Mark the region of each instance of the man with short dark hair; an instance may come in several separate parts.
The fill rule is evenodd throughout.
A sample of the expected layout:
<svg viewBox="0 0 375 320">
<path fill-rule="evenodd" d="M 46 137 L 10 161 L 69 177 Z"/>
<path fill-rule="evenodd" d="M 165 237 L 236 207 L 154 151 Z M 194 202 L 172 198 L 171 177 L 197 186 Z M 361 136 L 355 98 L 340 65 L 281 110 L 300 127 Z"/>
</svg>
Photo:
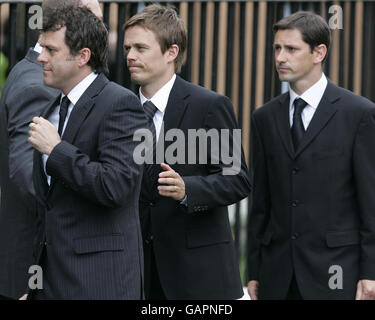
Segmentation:
<svg viewBox="0 0 375 320">
<path fill-rule="evenodd" d="M 183 63 L 186 49 L 186 29 L 183 22 L 172 8 L 152 4 L 127 21 L 124 27 L 125 31 L 124 45 L 128 67 L 133 81 L 140 85 L 139 95 L 145 111 L 153 136 L 165 157 L 165 164 L 145 164 L 140 201 L 140 215 L 143 234 L 145 263 L 145 294 L 147 299 L 231 299 L 240 298 L 243 294 L 238 264 L 228 217 L 227 206 L 246 197 L 250 191 L 250 183 L 240 141 L 234 141 L 234 131 L 237 127 L 234 111 L 230 100 L 226 97 L 187 82 L 174 73 L 179 72 Z M 228 165 L 223 162 L 222 154 L 216 159 L 212 153 L 212 149 L 198 151 L 188 142 L 189 130 L 200 129 L 205 133 L 209 131 L 221 134 L 221 129 L 229 133 L 228 151 L 230 142 L 238 146 L 238 154 L 234 154 L 238 162 L 238 171 L 231 175 L 222 174 Z M 184 148 L 186 154 L 176 156 L 185 160 L 176 162 L 169 158 L 167 150 L 172 144 L 171 140 L 163 137 L 177 130 L 184 137 L 173 144 Z M 216 145 L 212 139 L 208 141 L 209 146 Z M 205 156 L 208 162 L 199 162 Z M 193 161 L 186 162 L 194 155 Z M 218 150 L 224 150 L 219 144 Z"/>
<path fill-rule="evenodd" d="M 252 119 L 254 184 L 253 205 L 250 217 L 249 251 L 248 263 L 249 277 L 248 290 L 252 299 L 375 299 L 375 178 L 375 105 L 368 100 L 338 86 L 327 80 L 322 70 L 322 65 L 327 56 L 330 43 L 330 30 L 324 19 L 314 13 L 298 12 L 274 24 L 274 45 L 275 61 L 280 80 L 289 82 L 290 91 L 275 98 L 254 112 Z"/>
<path fill-rule="evenodd" d="M 43 84 L 43 76 L 41 64 L 36 60 L 42 49 L 38 42 L 34 48 L 30 48 L 25 58 L 15 65 L 10 72 L 3 90 L 0 105 L 0 171 L 1 202 L 0 213 L 0 295 L 17 298 L 26 291 L 29 275 L 28 271 L 33 261 L 32 253 L 33 241 L 36 231 L 36 203 L 34 186 L 32 181 L 33 149 L 27 140 L 28 136 L 28 126 L 34 116 L 38 116 L 46 106 L 49 100 L 58 95 L 58 91 Z M 42 4 L 43 11 L 67 5 L 86 5 L 99 17 L 103 17 L 97 0 L 44 0 Z"/>
<path fill-rule="evenodd" d="M 43 64 L 44 84 L 61 90 L 61 95 L 49 104 L 40 117 L 34 117 L 30 127 L 29 141 L 36 150 L 34 154 L 34 182 L 37 194 L 44 207 L 39 209 L 42 229 L 37 250 L 37 263 L 43 268 L 43 288 L 31 291 L 31 299 L 142 299 L 142 249 L 141 234 L 138 216 L 138 202 L 141 178 L 141 167 L 136 164 L 133 158 L 136 144 L 132 137 L 136 130 L 147 126 L 146 120 L 138 98 L 128 90 L 108 80 L 104 74 L 107 70 L 108 33 L 103 23 L 86 7 L 65 7 L 48 12 L 44 18 L 40 43 L 43 49 L 37 60 Z"/>
</svg>

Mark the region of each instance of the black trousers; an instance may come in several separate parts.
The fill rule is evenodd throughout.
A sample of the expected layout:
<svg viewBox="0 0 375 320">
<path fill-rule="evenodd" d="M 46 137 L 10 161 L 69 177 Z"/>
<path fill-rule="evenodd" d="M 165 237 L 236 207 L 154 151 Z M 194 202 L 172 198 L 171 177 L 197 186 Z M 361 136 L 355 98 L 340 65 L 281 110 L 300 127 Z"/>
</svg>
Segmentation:
<svg viewBox="0 0 375 320">
<path fill-rule="evenodd" d="M 296 280 L 294 272 L 292 278 L 290 285 L 287 295 L 286 300 L 303 300 L 303 298 L 298 287 L 297 281 Z"/>
<path fill-rule="evenodd" d="M 148 244 L 144 244 L 144 255 L 145 261 L 144 265 L 145 269 L 145 296 L 146 300 L 167 300 L 164 291 L 160 282 L 159 273 L 158 273 L 152 241 L 151 240 Z"/>
</svg>

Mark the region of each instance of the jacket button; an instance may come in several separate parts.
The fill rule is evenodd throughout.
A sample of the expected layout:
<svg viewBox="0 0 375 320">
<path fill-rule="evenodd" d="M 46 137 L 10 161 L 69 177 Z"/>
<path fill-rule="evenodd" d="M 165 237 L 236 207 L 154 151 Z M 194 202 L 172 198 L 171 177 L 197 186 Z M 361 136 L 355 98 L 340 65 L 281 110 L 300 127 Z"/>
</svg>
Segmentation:
<svg viewBox="0 0 375 320">
<path fill-rule="evenodd" d="M 294 174 L 294 175 L 298 173 L 299 169 L 300 168 L 294 167 L 292 170 L 292 174 Z"/>
<path fill-rule="evenodd" d="M 150 207 L 154 207 L 155 204 L 152 202 L 150 202 L 149 205 Z"/>
<path fill-rule="evenodd" d="M 291 238 L 292 240 L 296 240 L 299 236 L 299 234 L 298 233 L 294 233 Z"/>
<path fill-rule="evenodd" d="M 292 203 L 293 208 L 294 207 L 297 207 L 299 203 L 299 201 L 298 200 L 294 200 Z"/>
</svg>

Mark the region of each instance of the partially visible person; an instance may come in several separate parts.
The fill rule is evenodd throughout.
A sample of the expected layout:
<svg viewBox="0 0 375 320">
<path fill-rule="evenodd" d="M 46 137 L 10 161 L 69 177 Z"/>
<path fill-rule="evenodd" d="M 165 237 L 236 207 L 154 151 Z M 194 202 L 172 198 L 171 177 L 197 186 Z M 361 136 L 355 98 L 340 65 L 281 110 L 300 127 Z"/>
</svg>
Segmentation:
<svg viewBox="0 0 375 320">
<path fill-rule="evenodd" d="M 36 203 L 34 186 L 32 180 L 33 156 L 33 148 L 28 142 L 28 126 L 34 116 L 39 116 L 50 100 L 58 95 L 58 90 L 43 85 L 43 76 L 42 65 L 37 58 L 42 49 L 38 42 L 34 48 L 30 48 L 25 58 L 13 67 L 4 86 L 0 103 L 0 186 L 1 190 L 0 211 L 0 294 L 13 298 L 18 298 L 26 291 L 29 275 L 28 271 L 33 261 L 32 253 L 33 241 L 36 231 Z M 42 2 L 43 12 L 59 7 L 69 5 L 81 5 L 86 4 L 100 19 L 102 16 L 98 0 L 47 0 Z"/>
</svg>

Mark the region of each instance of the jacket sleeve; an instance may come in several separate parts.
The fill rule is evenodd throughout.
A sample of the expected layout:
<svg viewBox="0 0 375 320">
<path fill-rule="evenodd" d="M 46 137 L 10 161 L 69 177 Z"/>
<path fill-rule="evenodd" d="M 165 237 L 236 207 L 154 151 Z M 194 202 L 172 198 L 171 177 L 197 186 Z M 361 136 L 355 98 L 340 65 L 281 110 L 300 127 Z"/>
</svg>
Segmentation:
<svg viewBox="0 0 375 320">
<path fill-rule="evenodd" d="M 35 192 L 32 180 L 33 154 L 33 149 L 31 145 L 28 141 L 29 124 L 34 116 L 39 116 L 42 111 L 53 97 L 51 90 L 43 85 L 34 85 L 23 89 L 21 93 L 18 89 L 11 97 L 7 103 L 8 107 L 7 109 L 8 117 L 7 121 L 9 141 L 9 171 L 10 179 L 18 186 L 20 190 L 28 196 L 35 196 Z"/>
<path fill-rule="evenodd" d="M 129 198 L 133 196 L 143 168 L 133 160 L 133 152 L 138 142 L 133 140 L 133 135 L 137 129 L 147 127 L 146 119 L 139 101 L 135 95 L 123 95 L 113 104 L 105 107 L 109 109 L 99 129 L 98 152 L 98 157 L 95 161 L 91 161 L 88 155 L 84 154 L 75 146 L 65 141 L 58 144 L 53 150 L 48 159 L 46 166 L 47 173 L 72 189 L 79 194 L 97 204 L 109 207 L 123 206 Z"/>
<path fill-rule="evenodd" d="M 187 198 L 187 207 L 188 213 L 200 211 L 204 212 L 216 207 L 225 206 L 235 203 L 248 196 L 251 189 L 251 185 L 243 153 L 241 141 L 241 133 L 238 129 L 232 104 L 228 98 L 224 96 L 217 96 L 212 102 L 205 117 L 204 128 L 207 132 L 211 129 L 215 129 L 218 133 L 225 132 L 229 135 L 224 139 L 220 138 L 220 147 L 217 153 L 219 159 L 213 159 L 210 152 L 211 148 L 210 144 L 207 145 L 207 175 L 203 176 L 186 176 L 182 177 L 185 183 Z M 228 164 L 228 159 L 224 159 L 222 154 L 231 149 L 233 159 L 233 163 Z M 237 136 L 233 134 L 237 128 Z M 225 140 L 229 141 L 229 146 L 228 144 Z M 216 162 L 218 164 L 211 164 Z"/>
<path fill-rule="evenodd" d="M 361 239 L 360 268 L 359 279 L 375 280 L 375 108 L 373 107 L 366 110 L 359 125 L 354 144 L 353 155 L 353 167 L 358 201 L 360 212 L 360 233 Z"/>
</svg>

